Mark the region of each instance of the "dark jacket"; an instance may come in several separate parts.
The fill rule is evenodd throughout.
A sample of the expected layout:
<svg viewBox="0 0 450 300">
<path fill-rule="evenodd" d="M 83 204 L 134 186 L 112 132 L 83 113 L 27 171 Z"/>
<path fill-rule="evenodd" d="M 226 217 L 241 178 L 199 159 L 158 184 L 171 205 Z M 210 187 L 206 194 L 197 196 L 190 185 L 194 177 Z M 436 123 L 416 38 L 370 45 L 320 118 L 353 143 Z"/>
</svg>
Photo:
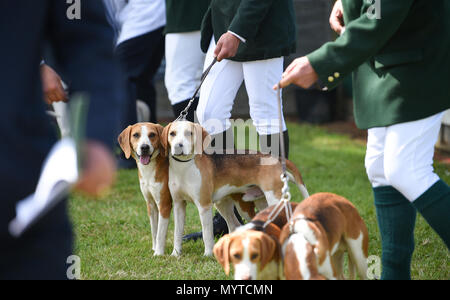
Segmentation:
<svg viewBox="0 0 450 300">
<path fill-rule="evenodd" d="M 186 32 L 199 31 L 201 27 L 201 22 L 210 4 L 211 0 L 166 0 L 166 22 L 165 33 L 181 33 Z"/>
<path fill-rule="evenodd" d="M 0 206 L 0 278 L 6 276 L 15 277 L 12 272 L 16 272 L 18 277 L 26 273 L 22 278 L 35 277 L 46 278 L 45 273 L 57 270 L 64 270 L 71 239 L 69 223 L 64 203 L 48 214 L 31 231 L 19 240 L 12 240 L 8 233 L 8 224 L 15 216 L 16 203 L 34 192 L 40 174 L 42 163 L 56 139 L 55 130 L 50 126 L 50 122 L 43 99 L 40 75 L 40 64 L 44 42 L 48 41 L 53 51 L 57 69 L 62 77 L 69 83 L 73 92 L 83 91 L 90 95 L 90 103 L 87 127 L 87 137 L 102 142 L 111 147 L 119 131 L 118 125 L 121 118 L 121 102 L 123 98 L 122 84 L 118 70 L 113 61 L 113 33 L 106 20 L 102 1 L 81 1 L 81 20 L 69 20 L 66 13 L 70 6 L 66 1 L 54 0 L 18 0 L 16 1 L 0 1 L 0 34 L 2 38 L 0 78 L 0 93 L 2 101 L 0 113 Z M 59 273 L 64 277 L 66 273 Z"/>
<path fill-rule="evenodd" d="M 206 52 L 214 35 L 216 43 L 221 36 L 229 30 L 246 39 L 246 43 L 241 43 L 236 56 L 230 59 L 236 61 L 250 61 L 267 59 L 290 55 L 296 48 L 296 37 L 295 14 L 292 0 L 212 0 L 211 5 L 206 14 L 202 23 L 202 38 L 201 43 L 203 52 Z"/>
</svg>

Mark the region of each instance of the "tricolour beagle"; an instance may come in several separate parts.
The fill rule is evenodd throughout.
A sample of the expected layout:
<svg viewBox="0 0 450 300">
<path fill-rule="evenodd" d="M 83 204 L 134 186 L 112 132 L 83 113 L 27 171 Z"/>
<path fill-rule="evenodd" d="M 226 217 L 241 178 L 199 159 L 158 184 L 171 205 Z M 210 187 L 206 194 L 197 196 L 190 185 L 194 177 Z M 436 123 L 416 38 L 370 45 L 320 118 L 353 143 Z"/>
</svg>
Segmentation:
<svg viewBox="0 0 450 300">
<path fill-rule="evenodd" d="M 281 249 L 279 241 L 281 229 L 287 222 L 286 216 L 284 210 L 270 223 L 265 227 L 264 226 L 275 206 L 271 206 L 256 215 L 250 223 L 240 227 L 232 233 L 225 235 L 218 241 L 214 247 L 214 255 L 224 269 L 226 275 L 229 275 L 231 263 L 234 267 L 234 280 L 276 280 L 284 277 Z M 297 203 L 292 203 L 292 209 L 296 209 Z"/>
<path fill-rule="evenodd" d="M 172 205 L 172 201 L 168 185 L 168 172 L 169 164 L 166 156 L 162 155 L 161 137 L 163 129 L 162 125 L 150 123 L 139 123 L 128 127 L 118 136 L 118 141 L 127 159 L 131 156 L 136 160 L 141 191 L 147 203 L 147 209 L 151 227 L 154 255 L 163 255 L 164 251 L 169 221 Z"/>
<path fill-rule="evenodd" d="M 330 193 L 319 193 L 311 196 L 300 203 L 294 211 L 292 220 L 284 226 L 280 238 L 280 242 L 282 246 L 284 259 L 284 273 L 286 279 L 310 280 L 321 279 L 344 279 L 343 270 L 343 263 L 344 253 L 348 252 L 349 274 L 351 278 L 355 278 L 355 267 L 361 279 L 366 279 L 369 236 L 366 225 L 353 204 L 343 197 Z"/>
<path fill-rule="evenodd" d="M 214 204 L 227 223 L 230 232 L 232 232 L 240 225 L 234 213 L 234 200 L 230 195 L 234 194 L 245 193 L 250 187 L 257 186 L 262 190 L 266 199 L 254 201 L 257 208 L 261 210 L 270 205 L 276 204 L 281 198 L 283 184 L 279 177 L 282 171 L 281 165 L 278 160 L 269 155 L 257 154 L 205 154 L 204 151 L 209 144 L 210 138 L 206 130 L 199 125 L 186 121 L 179 121 L 168 124 L 164 129 L 162 136 L 162 144 L 169 158 L 169 187 L 173 199 L 175 228 L 174 237 L 174 250 L 172 255 L 180 255 L 182 246 L 182 237 L 184 229 L 186 200 L 195 204 L 199 212 L 202 226 L 203 238 L 205 246 L 205 255 L 212 255 L 214 243 L 212 216 L 212 205 Z M 290 179 L 295 182 L 302 192 L 304 197 L 308 196 L 307 191 L 303 183 L 300 173 L 293 163 L 288 161 L 287 166 Z"/>
</svg>

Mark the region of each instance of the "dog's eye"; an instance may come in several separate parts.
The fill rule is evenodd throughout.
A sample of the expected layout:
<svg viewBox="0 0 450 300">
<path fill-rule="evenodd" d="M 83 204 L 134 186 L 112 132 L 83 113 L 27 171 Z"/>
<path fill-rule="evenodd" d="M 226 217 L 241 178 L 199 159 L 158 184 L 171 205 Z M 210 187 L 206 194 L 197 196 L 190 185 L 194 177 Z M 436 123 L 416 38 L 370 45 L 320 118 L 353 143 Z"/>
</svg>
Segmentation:
<svg viewBox="0 0 450 300">
<path fill-rule="evenodd" d="M 138 133 L 136 133 L 134 134 L 133 135 L 134 138 L 139 138 L 140 136 L 140 134 Z"/>
<path fill-rule="evenodd" d="M 187 131 L 186 134 L 186 136 L 192 136 L 193 135 L 192 131 Z"/>
<path fill-rule="evenodd" d="M 233 255 L 233 256 L 236 260 L 240 260 L 241 259 L 241 255 L 236 253 L 236 254 Z"/>
<path fill-rule="evenodd" d="M 255 253 L 256 254 L 251 255 L 251 260 L 256 260 L 257 259 L 259 255 Z"/>
<path fill-rule="evenodd" d="M 153 138 L 157 135 L 154 133 L 150 133 L 149 136 L 149 138 Z"/>
<path fill-rule="evenodd" d="M 174 137 L 175 135 L 176 137 L 176 132 L 172 131 L 170 134 L 170 136 Z"/>
</svg>

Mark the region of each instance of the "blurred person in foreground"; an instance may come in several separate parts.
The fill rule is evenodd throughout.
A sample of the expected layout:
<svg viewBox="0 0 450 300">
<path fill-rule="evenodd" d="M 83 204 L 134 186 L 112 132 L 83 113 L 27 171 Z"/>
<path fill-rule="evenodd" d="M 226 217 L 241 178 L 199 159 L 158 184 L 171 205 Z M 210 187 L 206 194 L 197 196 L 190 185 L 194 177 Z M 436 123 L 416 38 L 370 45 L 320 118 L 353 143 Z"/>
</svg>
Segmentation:
<svg viewBox="0 0 450 300">
<path fill-rule="evenodd" d="M 368 129 L 368 139 L 365 163 L 367 173 L 373 188 L 378 224 L 382 241 L 382 279 L 411 279 L 410 267 L 414 246 L 414 228 L 418 211 L 442 239 L 446 245 L 450 247 L 450 187 L 434 173 L 433 166 L 434 146 L 438 138 L 443 112 L 450 107 L 450 54 L 450 1 L 444 0 L 429 1 L 425 0 L 380 0 L 375 5 L 362 0 L 338 0 L 335 5 L 330 20 L 331 26 L 340 36 L 336 41 L 328 43 L 306 56 L 297 59 L 284 71 L 281 88 L 292 83 L 307 89 L 318 81 L 330 89 L 334 89 L 348 74 L 353 73 L 354 103 L 354 113 L 357 126 L 362 129 Z"/>
<path fill-rule="evenodd" d="M 16 239 L 9 235 L 8 224 L 15 216 L 16 203 L 35 191 L 43 162 L 57 139 L 46 114 L 40 72 L 40 64 L 44 43 L 50 43 L 60 74 L 70 80 L 72 92 L 86 92 L 90 98 L 85 149 L 86 153 L 84 171 L 78 185 L 78 189 L 90 195 L 102 195 L 114 179 L 115 167 L 111 152 L 115 138 L 119 131 L 122 92 L 120 76 L 114 62 L 111 48 L 113 34 L 106 21 L 104 9 L 100 1 L 85 1 L 81 3 L 80 20 L 67 18 L 70 4 L 55 0 L 20 0 L 0 2 L 0 6 L 3 16 L 0 22 L 0 33 L 6 46 L 0 52 L 5 59 L 0 74 L 0 95 L 4 99 L 0 119 L 0 137 L 2 141 L 0 179 L 1 198 L 0 203 L 0 279 L 67 279 L 67 257 L 73 254 L 72 231 L 67 212 L 67 201 L 62 201 L 22 236 Z M 47 103 L 62 99 L 49 97 L 46 90 Z"/>
</svg>

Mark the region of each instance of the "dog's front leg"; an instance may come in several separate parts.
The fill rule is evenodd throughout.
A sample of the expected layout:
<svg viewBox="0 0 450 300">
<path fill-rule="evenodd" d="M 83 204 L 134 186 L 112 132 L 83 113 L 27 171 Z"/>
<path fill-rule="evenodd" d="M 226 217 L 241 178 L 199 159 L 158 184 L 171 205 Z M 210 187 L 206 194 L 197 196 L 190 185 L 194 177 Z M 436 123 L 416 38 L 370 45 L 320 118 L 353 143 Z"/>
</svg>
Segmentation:
<svg viewBox="0 0 450 300">
<path fill-rule="evenodd" d="M 212 204 L 208 206 L 203 208 L 200 204 L 198 207 L 202 228 L 202 235 L 204 243 L 205 248 L 204 252 L 204 256 L 212 256 L 213 254 L 214 240 L 213 225 L 213 221 Z"/>
<path fill-rule="evenodd" d="M 155 251 L 157 247 L 157 240 L 158 222 L 158 218 L 159 212 L 158 214 L 158 209 L 152 197 L 146 197 L 147 207 L 148 214 L 151 227 L 152 243 L 152 250 Z"/>
<path fill-rule="evenodd" d="M 167 234 L 169 222 L 169 218 L 166 218 L 160 214 L 159 217 L 158 227 L 157 238 L 157 244 L 154 255 L 157 256 L 164 255 L 164 251 L 165 247 Z"/>
<path fill-rule="evenodd" d="M 174 208 L 174 223 L 175 227 L 174 232 L 174 249 L 171 255 L 174 256 L 178 256 L 181 254 L 182 250 L 182 239 L 184 232 L 185 221 L 186 211 L 186 203 L 184 200 L 180 199 L 173 199 L 174 203 L 173 202 Z"/>
</svg>

